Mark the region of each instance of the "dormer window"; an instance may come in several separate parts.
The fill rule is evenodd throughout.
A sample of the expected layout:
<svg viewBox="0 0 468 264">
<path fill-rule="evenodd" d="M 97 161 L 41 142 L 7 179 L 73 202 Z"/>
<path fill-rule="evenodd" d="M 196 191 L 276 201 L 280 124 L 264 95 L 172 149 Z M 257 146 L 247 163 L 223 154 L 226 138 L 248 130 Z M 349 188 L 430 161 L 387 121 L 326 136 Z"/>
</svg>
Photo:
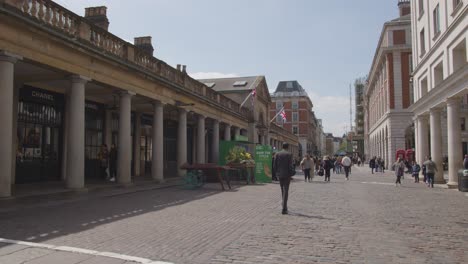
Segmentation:
<svg viewBox="0 0 468 264">
<path fill-rule="evenodd" d="M 235 87 L 243 87 L 247 85 L 247 81 L 237 81 L 232 85 Z"/>
</svg>

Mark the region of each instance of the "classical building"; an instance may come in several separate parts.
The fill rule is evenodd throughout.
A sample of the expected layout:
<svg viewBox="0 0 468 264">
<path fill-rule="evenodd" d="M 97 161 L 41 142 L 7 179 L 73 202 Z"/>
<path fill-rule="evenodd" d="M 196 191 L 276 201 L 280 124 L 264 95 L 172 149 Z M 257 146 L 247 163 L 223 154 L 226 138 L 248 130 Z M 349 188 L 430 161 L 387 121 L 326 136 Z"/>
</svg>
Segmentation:
<svg viewBox="0 0 468 264">
<path fill-rule="evenodd" d="M 172 67 L 153 56 L 154 49 L 150 37 L 134 38 L 136 43 L 132 44 L 106 31 L 109 24 L 106 7 L 87 8 L 84 18 L 51 1 L 0 0 L 0 89 L 2 93 L 0 100 L 0 197 L 9 197 L 16 185 L 22 183 L 61 181 L 70 189 L 82 189 L 90 182 L 101 179 L 99 152 L 102 144 L 116 144 L 118 151 L 117 182 L 127 185 L 139 177 L 147 177 L 159 181 L 182 175 L 181 165 L 187 162 L 216 162 L 219 156 L 218 147 L 220 138 L 231 140 L 233 134 L 250 134 L 255 123 L 250 109 L 188 76 L 185 66 Z M 268 112 L 266 107 L 262 112 L 267 118 Z M 263 91 L 265 98 L 269 96 L 267 92 Z"/>
<path fill-rule="evenodd" d="M 277 149 L 281 149 L 283 141 L 290 144 L 290 151 L 298 156 L 298 142 L 297 135 L 294 135 L 291 131 L 287 130 L 283 127 L 276 126 L 273 128 L 270 122 L 270 117 L 271 113 L 270 108 L 272 101 L 268 89 L 266 80 L 264 76 L 251 76 L 247 77 L 220 78 L 210 79 L 202 79 L 198 80 L 214 90 L 244 106 L 252 112 L 254 122 L 249 128 L 248 132 L 249 141 L 258 144 L 270 145 Z M 255 96 L 251 96 L 253 91 L 255 91 Z"/>
<path fill-rule="evenodd" d="M 308 153 L 311 154 L 317 154 L 318 149 L 316 139 L 317 120 L 312 110 L 313 104 L 307 93 L 297 81 L 280 81 L 273 95 L 271 93 L 272 103 L 270 109 L 270 116 L 274 117 L 283 108 L 287 116 L 285 123 L 279 114 L 273 122 L 298 136 L 300 145 L 299 155 L 302 156 Z"/>
<path fill-rule="evenodd" d="M 468 84 L 467 42 L 468 34 L 468 0 L 416 0 L 411 2 L 412 14 L 412 22 L 411 27 L 413 43 L 413 62 L 414 66 L 413 79 L 413 85 L 414 103 L 410 109 L 414 114 L 414 118 L 416 134 L 416 160 L 422 164 L 426 156 L 432 156 L 432 160 L 437 164 L 438 168 L 442 168 L 444 156 L 448 158 L 448 187 L 454 187 L 458 185 L 457 171 L 462 168 L 463 154 L 467 153 L 468 132 L 466 128 L 466 121 L 468 117 L 468 106 L 467 102 Z M 435 176 L 436 182 L 444 183 L 443 171 L 439 169 Z"/>
<path fill-rule="evenodd" d="M 385 23 L 381 34 L 370 71 L 368 75 L 368 84 L 366 88 L 364 97 L 366 121 L 365 131 L 369 154 L 367 156 L 377 156 L 383 158 L 387 165 L 392 164 L 395 158 L 395 154 L 398 149 L 408 149 L 414 147 L 406 144 L 406 130 L 410 128 L 412 124 L 412 113 L 408 108 L 411 104 L 411 91 L 410 87 L 411 65 L 411 22 L 410 1 L 399 0 L 398 5 L 400 12 L 400 16 L 393 20 Z"/>
</svg>

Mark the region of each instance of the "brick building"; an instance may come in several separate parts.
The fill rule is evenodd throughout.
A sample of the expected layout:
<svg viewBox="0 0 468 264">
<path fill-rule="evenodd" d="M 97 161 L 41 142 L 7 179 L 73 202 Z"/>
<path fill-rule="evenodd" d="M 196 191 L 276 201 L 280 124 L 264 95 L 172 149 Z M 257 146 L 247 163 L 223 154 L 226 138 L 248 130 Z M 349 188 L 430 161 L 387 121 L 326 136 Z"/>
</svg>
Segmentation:
<svg viewBox="0 0 468 264">
<path fill-rule="evenodd" d="M 286 115 L 286 122 L 283 122 L 282 118 L 279 114 L 273 122 L 298 136 L 300 145 L 299 155 L 302 156 L 308 153 L 318 155 L 318 145 L 316 141 L 317 135 L 316 136 L 318 122 L 312 109 L 313 108 L 313 104 L 307 93 L 297 81 L 280 81 L 276 90 L 271 96 L 272 100 L 272 104 L 270 108 L 270 116 L 275 116 L 277 112 L 284 108 Z"/>
<path fill-rule="evenodd" d="M 375 156 L 382 157 L 387 165 L 393 163 L 396 150 L 412 148 L 413 146 L 408 145 L 405 136 L 407 129 L 411 129 L 412 123 L 412 113 L 407 109 L 411 105 L 412 97 L 410 87 L 412 43 L 411 40 L 411 22 L 410 1 L 404 1 L 400 0 L 398 4 L 400 11 L 399 17 L 384 24 L 383 28 L 368 77 L 364 98 L 365 108 L 365 128 L 367 151 L 366 156 Z"/>
</svg>

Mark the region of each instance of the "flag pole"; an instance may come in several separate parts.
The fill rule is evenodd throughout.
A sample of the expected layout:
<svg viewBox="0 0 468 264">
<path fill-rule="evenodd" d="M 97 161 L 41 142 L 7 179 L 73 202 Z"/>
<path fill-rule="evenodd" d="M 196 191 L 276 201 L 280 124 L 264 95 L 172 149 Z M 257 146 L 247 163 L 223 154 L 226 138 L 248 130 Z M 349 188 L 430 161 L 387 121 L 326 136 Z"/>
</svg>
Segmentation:
<svg viewBox="0 0 468 264">
<path fill-rule="evenodd" d="M 270 122 L 270 123 L 274 121 L 277 116 L 282 112 L 283 109 L 284 111 L 284 106 L 283 106 L 272 119 Z"/>
<path fill-rule="evenodd" d="M 252 95 L 252 91 L 250 91 L 249 94 L 241 104 L 239 108 L 240 110 L 242 107 L 250 97 Z"/>
</svg>

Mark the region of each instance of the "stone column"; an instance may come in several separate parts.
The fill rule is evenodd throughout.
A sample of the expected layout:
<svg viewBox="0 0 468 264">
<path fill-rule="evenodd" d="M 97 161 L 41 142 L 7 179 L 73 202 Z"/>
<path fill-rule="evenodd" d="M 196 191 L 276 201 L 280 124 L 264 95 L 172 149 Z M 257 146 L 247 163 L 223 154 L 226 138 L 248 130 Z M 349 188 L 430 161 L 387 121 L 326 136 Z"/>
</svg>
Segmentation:
<svg viewBox="0 0 468 264">
<path fill-rule="evenodd" d="M 65 106 L 64 110 L 63 127 L 63 134 L 62 141 L 63 139 L 62 150 L 62 160 L 61 177 L 63 181 L 66 181 L 67 173 L 67 167 L 68 161 L 67 157 L 68 151 L 68 143 L 67 145 L 69 134 L 70 110 L 70 88 L 66 88 L 65 97 Z"/>
<path fill-rule="evenodd" d="M 458 170 L 463 168 L 462 163 L 463 159 L 462 155 L 462 151 L 461 128 L 459 111 L 460 107 L 460 99 L 455 97 L 447 99 L 447 118 L 448 140 L 448 157 L 449 169 L 448 167 L 449 180 L 447 184 L 449 188 L 456 188 L 458 185 Z"/>
<path fill-rule="evenodd" d="M 85 178 L 85 109 L 85 86 L 89 79 L 79 76 L 72 76 L 71 81 L 71 88 L 69 91 L 69 106 L 68 110 L 70 110 L 68 115 L 69 119 L 68 125 L 67 156 L 67 164 L 66 187 L 72 189 L 80 189 L 84 188 Z"/>
<path fill-rule="evenodd" d="M 198 116 L 197 131 L 197 163 L 205 163 L 205 116 L 201 115 Z"/>
<path fill-rule="evenodd" d="M 241 135 L 241 129 L 239 127 L 235 127 L 234 130 L 234 135 L 237 136 Z"/>
<path fill-rule="evenodd" d="M 134 157 L 133 161 L 134 165 L 134 176 L 140 176 L 141 167 L 140 169 L 141 164 L 140 159 L 141 159 L 140 155 L 141 141 L 141 113 L 135 112 L 135 116 L 134 114 L 135 120 L 135 126 L 133 142 L 133 148 Z"/>
<path fill-rule="evenodd" d="M 163 130 L 163 104 L 158 101 L 154 103 L 154 110 L 152 132 L 153 132 L 152 137 L 152 179 L 160 183 L 164 182 L 164 178 L 163 173 L 164 175 L 163 164 L 164 157 L 163 150 L 164 145 Z"/>
<path fill-rule="evenodd" d="M 131 182 L 131 141 L 131 97 L 136 94 L 128 92 L 122 92 L 120 95 L 120 106 L 119 121 L 118 144 L 118 158 L 117 179 L 118 183 L 125 184 L 130 184 Z"/>
<path fill-rule="evenodd" d="M 418 131 L 419 125 L 419 121 L 416 117 L 416 119 L 414 119 L 415 137 L 415 150 L 418 150 L 415 153 L 415 161 L 419 163 L 420 159 L 419 152 L 419 136 Z M 422 166 L 422 164 L 419 165 Z"/>
<path fill-rule="evenodd" d="M 419 116 L 418 127 L 419 149 L 415 151 L 420 151 L 420 157 L 419 155 L 420 160 L 418 161 L 421 166 L 429 155 L 429 148 L 428 143 L 429 145 L 428 138 L 428 120 L 427 116 Z M 422 169 L 421 172 L 422 174 Z"/>
<path fill-rule="evenodd" d="M 213 134 L 212 141 L 213 139 L 212 146 L 212 162 L 216 164 L 218 163 L 219 159 L 219 122 L 218 120 L 214 120 L 213 123 Z"/>
<path fill-rule="evenodd" d="M 16 137 L 16 134 L 13 134 L 13 122 L 14 81 L 14 65 L 19 58 L 5 52 L 0 51 L 0 91 L 2 95 L 0 97 L 0 142 L 0 166 L 1 170 L 0 177 L 0 198 L 11 196 L 11 188 L 13 175 L 12 174 L 12 167 L 13 161 L 12 152 L 14 151 L 13 146 L 13 135 Z"/>
<path fill-rule="evenodd" d="M 436 165 L 438 170 L 435 174 L 434 179 L 435 183 L 445 183 L 443 170 L 442 159 L 442 142 L 441 119 L 441 109 L 437 108 L 430 109 L 430 131 L 431 136 L 430 140 L 431 144 L 431 154 L 432 160 Z"/>
<path fill-rule="evenodd" d="M 224 139 L 226 141 L 231 141 L 231 125 L 229 124 L 225 124 Z"/>
<path fill-rule="evenodd" d="M 256 143 L 258 142 L 258 138 L 257 131 L 255 124 L 256 123 L 249 123 L 248 136 L 249 142 Z"/>
<path fill-rule="evenodd" d="M 177 164 L 178 174 L 180 177 L 184 176 L 185 172 L 185 170 L 181 170 L 180 167 L 181 166 L 187 162 L 187 113 L 185 109 L 179 109 L 178 126 L 177 148 Z"/>
</svg>

